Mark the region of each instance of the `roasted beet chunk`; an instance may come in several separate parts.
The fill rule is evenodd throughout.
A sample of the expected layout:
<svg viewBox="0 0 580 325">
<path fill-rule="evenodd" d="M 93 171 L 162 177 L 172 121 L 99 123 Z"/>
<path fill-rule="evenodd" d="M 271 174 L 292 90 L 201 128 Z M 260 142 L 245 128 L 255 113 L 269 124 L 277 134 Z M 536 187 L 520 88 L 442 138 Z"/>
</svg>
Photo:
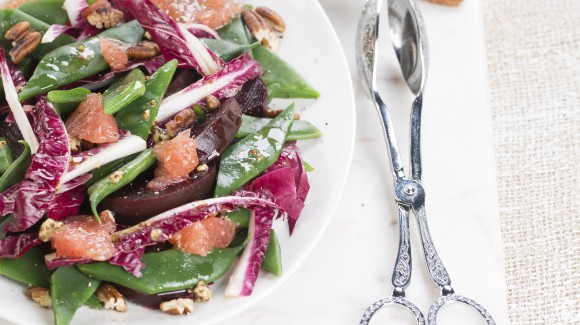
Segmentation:
<svg viewBox="0 0 580 325">
<path fill-rule="evenodd" d="M 243 114 L 260 117 L 263 117 L 265 112 L 268 108 L 268 95 L 266 86 L 260 78 L 256 78 L 248 81 L 242 86 L 241 90 L 237 93 L 235 97 L 242 109 Z"/>
<path fill-rule="evenodd" d="M 241 120 L 242 110 L 235 98 L 227 98 L 216 111 L 208 115 L 201 124 L 194 126 L 191 132 L 191 136 L 197 141 L 197 152 L 200 164 L 206 163 L 219 156 L 218 154 L 222 152 L 233 140 L 241 125 Z"/>
</svg>

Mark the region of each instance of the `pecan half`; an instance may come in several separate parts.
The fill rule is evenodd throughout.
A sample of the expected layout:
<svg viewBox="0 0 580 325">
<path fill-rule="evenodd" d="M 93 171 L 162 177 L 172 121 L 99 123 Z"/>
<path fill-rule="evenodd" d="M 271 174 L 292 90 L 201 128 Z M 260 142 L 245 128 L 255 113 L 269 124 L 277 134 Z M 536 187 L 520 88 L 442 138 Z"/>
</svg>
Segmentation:
<svg viewBox="0 0 580 325">
<path fill-rule="evenodd" d="M 10 40 L 16 40 L 21 36 L 22 36 L 24 32 L 28 31 L 30 28 L 30 23 L 27 21 L 22 21 L 13 25 L 10 29 L 5 32 L 4 37 L 5 39 Z"/>
<path fill-rule="evenodd" d="M 242 12 L 242 18 L 244 22 L 248 27 L 254 37 L 264 46 L 269 48 L 273 50 L 278 50 L 280 41 L 279 37 L 267 24 L 263 18 L 255 12 L 247 9 Z"/>
<path fill-rule="evenodd" d="M 25 291 L 26 296 L 40 304 L 42 307 L 46 308 L 50 308 L 52 307 L 52 303 L 49 291 L 49 289 L 44 287 L 34 286 L 36 287 L 30 287 Z"/>
<path fill-rule="evenodd" d="M 42 35 L 37 31 L 32 30 L 28 30 L 23 34 L 21 38 L 13 42 L 13 47 L 9 53 L 14 63 L 18 64 L 22 61 L 37 48 L 41 41 Z"/>
<path fill-rule="evenodd" d="M 171 315 L 175 315 L 190 314 L 194 309 L 194 301 L 191 299 L 178 298 L 180 299 L 175 299 L 161 303 L 159 307 L 161 311 Z"/>
<path fill-rule="evenodd" d="M 142 60 L 149 59 L 161 54 L 160 48 L 155 42 L 149 41 L 140 41 L 137 45 L 129 47 L 126 52 L 129 59 L 136 60 Z"/>
<path fill-rule="evenodd" d="M 184 130 L 191 127 L 194 124 L 196 115 L 192 109 L 186 109 L 176 115 L 171 121 L 167 122 L 165 126 L 167 133 L 170 137 L 175 137 L 179 133 Z"/>
<path fill-rule="evenodd" d="M 282 17 L 277 13 L 271 9 L 263 6 L 260 6 L 255 9 L 256 13 L 268 22 L 273 29 L 278 32 L 283 33 L 286 28 L 286 24 Z"/>
<path fill-rule="evenodd" d="M 102 284 L 97 291 L 96 294 L 97 299 L 102 303 L 105 309 L 110 309 L 115 310 L 119 312 L 125 312 L 129 309 L 122 295 L 116 288 L 109 284 Z"/>
<path fill-rule="evenodd" d="M 83 10 L 81 14 L 90 25 L 94 26 L 99 29 L 108 28 L 113 27 L 117 25 L 123 20 L 124 16 L 123 12 L 113 7 L 107 0 L 98 0 L 91 5 Z"/>
</svg>

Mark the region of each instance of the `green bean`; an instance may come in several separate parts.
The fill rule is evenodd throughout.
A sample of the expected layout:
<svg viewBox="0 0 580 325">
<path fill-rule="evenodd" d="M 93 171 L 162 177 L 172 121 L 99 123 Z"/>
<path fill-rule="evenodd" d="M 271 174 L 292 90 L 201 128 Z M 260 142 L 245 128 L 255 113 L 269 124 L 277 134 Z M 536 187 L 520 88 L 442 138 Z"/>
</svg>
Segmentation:
<svg viewBox="0 0 580 325">
<path fill-rule="evenodd" d="M 91 298 L 100 285 L 100 280 L 94 279 L 80 272 L 73 266 L 59 267 L 51 276 L 51 293 L 52 307 L 56 325 L 68 325 L 72 319 L 76 311 L 86 302 Z"/>
<path fill-rule="evenodd" d="M 262 78 L 269 90 L 273 85 L 278 84 L 278 87 L 272 95 L 276 98 L 318 98 L 321 94 L 316 90 L 291 66 L 281 58 L 265 47 L 260 45 L 252 50 L 254 58 L 260 63 L 266 72 Z"/>
<path fill-rule="evenodd" d="M 8 147 L 7 139 L 3 137 L 0 137 L 0 175 L 4 174 L 7 170 L 12 164 L 13 163 L 12 152 L 9 146 Z"/>
<path fill-rule="evenodd" d="M 176 70 L 177 66 L 177 61 L 173 60 L 168 62 L 157 70 L 145 83 L 145 94 L 134 101 L 122 110 L 115 116 L 118 126 L 129 131 L 133 134 L 141 137 L 146 140 L 150 133 L 162 100 Z"/>
<path fill-rule="evenodd" d="M 100 46 L 100 40 L 103 38 L 109 38 L 118 40 L 124 43 L 130 44 L 135 43 L 142 39 L 144 31 L 136 20 L 119 26 L 111 28 L 95 36 L 75 43 L 62 46 L 56 49 L 49 54 L 43 57 L 26 86 L 21 92 L 19 98 L 22 101 L 47 92 L 68 84 L 101 72 L 109 68 L 101 53 Z"/>
<path fill-rule="evenodd" d="M 21 283 L 31 286 L 39 286 L 48 287 L 50 283 L 50 273 L 45 263 L 44 253 L 35 247 L 29 249 L 26 253 L 19 258 L 15 259 L 6 258 L 0 259 L 0 274 L 6 277 Z"/>
<path fill-rule="evenodd" d="M 145 94 L 145 76 L 140 69 L 134 69 L 123 78 L 118 80 L 111 85 L 107 89 L 103 94 L 104 108 L 105 113 L 109 115 L 113 115 L 132 102 Z"/>
<path fill-rule="evenodd" d="M 216 188 L 214 194 L 216 197 L 228 195 L 258 175 L 277 160 L 283 145 L 286 141 L 288 132 L 293 122 L 294 108 L 294 104 L 292 104 L 278 116 L 270 121 L 268 124 L 257 132 L 249 135 L 235 144 L 231 145 L 222 152 L 218 174 Z"/>
<path fill-rule="evenodd" d="M 49 101 L 53 104 L 55 108 L 60 115 L 66 115 L 71 113 L 78 108 L 80 104 L 91 91 L 85 88 L 80 87 L 67 90 L 55 90 L 48 92 L 47 96 Z"/>
<path fill-rule="evenodd" d="M 304 120 L 297 120 L 293 122 L 288 135 L 287 141 L 292 141 L 310 139 L 318 138 L 322 136 L 322 132 L 309 122 Z M 243 138 L 248 135 L 256 132 L 269 123 L 272 119 L 242 115 L 242 125 L 236 134 L 236 138 Z"/>
<path fill-rule="evenodd" d="M 126 272 L 123 268 L 104 262 L 76 265 L 80 271 L 92 277 L 124 286 L 144 294 L 156 294 L 190 288 L 202 279 L 208 283 L 213 282 L 222 277 L 230 268 L 236 257 L 244 249 L 245 243 L 236 247 L 212 250 L 207 256 L 202 256 L 181 252 L 173 249 L 160 252 L 143 254 L 142 260 L 146 265 L 142 271 L 142 276 L 138 278 Z"/>
<path fill-rule="evenodd" d="M 29 145 L 24 141 L 18 141 L 25 147 L 19 158 L 15 160 L 0 178 L 0 193 L 17 183 L 23 179 L 26 172 L 31 163 L 32 159 L 31 151 Z"/>
<path fill-rule="evenodd" d="M 121 167 L 129 162 L 139 154 L 133 154 L 113 161 L 102 166 L 92 171 L 91 170 L 92 177 L 85 185 L 89 187 L 94 184 L 106 177 L 117 169 Z"/>
<path fill-rule="evenodd" d="M 151 148 L 144 151 L 135 158 L 125 165 L 121 167 L 107 177 L 102 179 L 88 188 L 89 199 L 92 211 L 95 217 L 99 219 L 97 208 L 98 205 L 105 197 L 118 190 L 135 179 L 142 173 L 154 165 L 157 161 L 152 148 Z"/>
</svg>

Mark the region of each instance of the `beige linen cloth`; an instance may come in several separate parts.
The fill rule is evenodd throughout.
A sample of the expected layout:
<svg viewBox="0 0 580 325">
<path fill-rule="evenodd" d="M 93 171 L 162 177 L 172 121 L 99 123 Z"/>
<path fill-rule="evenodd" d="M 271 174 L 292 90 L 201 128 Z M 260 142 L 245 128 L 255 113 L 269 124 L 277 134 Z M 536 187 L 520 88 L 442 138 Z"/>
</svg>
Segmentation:
<svg viewBox="0 0 580 325">
<path fill-rule="evenodd" d="M 580 324 L 580 199 L 579 194 L 580 188 L 580 0 L 484 0 L 487 51 L 498 178 L 499 201 L 504 248 L 510 324 Z"/>
</svg>

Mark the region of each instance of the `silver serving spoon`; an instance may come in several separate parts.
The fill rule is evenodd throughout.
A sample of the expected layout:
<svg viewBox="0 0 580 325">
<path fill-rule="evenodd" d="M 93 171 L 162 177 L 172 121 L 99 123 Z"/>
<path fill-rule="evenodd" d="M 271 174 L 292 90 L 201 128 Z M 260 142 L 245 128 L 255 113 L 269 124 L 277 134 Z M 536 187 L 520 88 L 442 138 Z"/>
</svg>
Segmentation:
<svg viewBox="0 0 580 325">
<path fill-rule="evenodd" d="M 425 260 L 432 280 L 441 290 L 442 295 L 431 305 L 427 319 L 427 324 L 435 325 L 438 311 L 446 303 L 452 301 L 461 302 L 477 310 L 489 325 L 495 325 L 494 320 L 484 307 L 471 299 L 454 293 L 449 275 L 434 247 L 427 223 L 425 207 L 425 191 L 421 182 L 420 130 L 423 89 L 425 85 L 428 66 L 427 53 L 427 44 L 423 21 L 419 11 L 413 0 L 388 0 L 388 7 L 391 38 L 405 79 L 409 87 L 416 97 L 411 110 L 411 151 L 410 178 L 406 178 L 397 143 L 394 128 L 388 110 L 377 89 L 376 77 L 377 63 L 377 43 L 379 34 L 380 12 L 382 0 L 367 0 L 364 10 L 359 22 L 357 37 L 357 64 L 382 119 L 384 131 L 389 149 L 395 181 L 395 192 L 399 218 L 399 244 L 398 253 L 392 277 L 393 290 L 391 296 L 380 300 L 371 305 L 363 315 L 360 324 L 367 325 L 378 310 L 386 305 L 397 304 L 407 308 L 414 316 L 417 324 L 424 325 L 426 321 L 419 308 L 405 298 L 405 290 L 410 282 L 412 267 L 410 245 L 409 216 L 411 209 L 417 219 Z"/>
</svg>

